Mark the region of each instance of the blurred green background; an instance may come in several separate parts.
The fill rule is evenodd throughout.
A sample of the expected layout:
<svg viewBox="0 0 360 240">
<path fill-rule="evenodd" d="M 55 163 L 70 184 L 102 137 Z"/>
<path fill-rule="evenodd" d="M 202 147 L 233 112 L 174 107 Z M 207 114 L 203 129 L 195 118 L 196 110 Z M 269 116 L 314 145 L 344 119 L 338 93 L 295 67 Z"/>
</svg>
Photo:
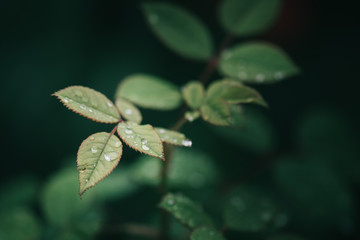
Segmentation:
<svg viewBox="0 0 360 240">
<path fill-rule="evenodd" d="M 158 196 L 153 184 L 155 176 L 142 176 L 136 153 L 126 147 L 115 176 L 96 191 L 90 190 L 81 202 L 72 191 L 72 186 L 77 191 L 75 154 L 82 140 L 94 132 L 112 130 L 110 125 L 94 123 L 67 110 L 50 94 L 69 85 L 84 85 L 100 91 L 112 99 L 118 83 L 126 76 L 135 73 L 148 73 L 160 76 L 181 86 L 187 82 L 198 78 L 205 64 L 184 59 L 169 51 L 149 30 L 139 8 L 140 1 L 98 0 L 29 1 L 23 0 L 0 0 L 0 55 L 2 150 L 0 174 L 0 231 L 10 231 L 0 236 L 1 240 L 12 234 L 11 229 L 23 229 L 29 233 L 14 239 L 72 239 L 88 239 L 94 236 L 87 225 L 97 233 L 96 239 L 133 239 L 122 232 L 118 232 L 116 226 L 128 221 L 156 224 Z M 284 213 L 279 229 L 311 239 L 359 239 L 359 192 L 360 176 L 359 149 L 358 62 L 360 37 L 355 8 L 346 2 L 330 1 L 286 0 L 278 20 L 273 28 L 264 35 L 252 38 L 269 41 L 282 46 L 302 70 L 302 74 L 274 85 L 256 86 L 270 105 L 269 111 L 249 107 L 249 131 L 222 131 L 199 121 L 185 126 L 184 131 L 193 142 L 194 159 L 213 159 L 193 167 L 205 172 L 190 179 L 187 186 L 174 184 L 174 189 L 182 191 L 203 204 L 212 215 L 221 219 L 221 205 L 228 194 L 238 185 L 249 184 L 266 190 L 278 203 Z M 224 35 L 217 19 L 218 0 L 183 1 L 175 1 L 199 16 L 209 27 L 218 45 Z M 144 121 L 168 128 L 178 118 L 178 111 L 162 112 L 144 110 Z M 230 239 L 264 239 L 264 233 L 254 234 L 230 232 L 226 236 Z M 70 205 L 74 207 L 75 216 L 65 216 Z M 178 157 L 188 159 L 186 153 L 180 152 Z"/>
</svg>

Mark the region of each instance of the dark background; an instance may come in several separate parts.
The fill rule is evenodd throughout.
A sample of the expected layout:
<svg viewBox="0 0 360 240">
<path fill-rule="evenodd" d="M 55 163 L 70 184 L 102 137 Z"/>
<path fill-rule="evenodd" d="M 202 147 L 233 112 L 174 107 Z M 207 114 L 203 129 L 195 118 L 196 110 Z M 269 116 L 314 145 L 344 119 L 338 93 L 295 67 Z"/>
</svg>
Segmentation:
<svg viewBox="0 0 360 240">
<path fill-rule="evenodd" d="M 125 76 L 135 73 L 148 73 L 160 76 L 180 86 L 191 80 L 197 79 L 205 65 L 204 63 L 191 61 L 179 57 L 163 46 L 148 28 L 138 7 L 139 1 L 101 0 L 66 0 L 60 1 L 38 0 L 0 0 L 0 75 L 1 83 L 0 102 L 2 131 L 0 180 L 4 183 L 13 176 L 31 172 L 41 180 L 45 180 L 54 172 L 62 166 L 64 158 L 74 156 L 81 141 L 96 131 L 110 131 L 112 126 L 94 123 L 67 110 L 50 94 L 69 85 L 84 85 L 97 90 L 112 98 L 117 85 Z M 270 41 L 282 47 L 298 65 L 302 70 L 302 74 L 275 85 L 256 87 L 270 104 L 269 115 L 275 124 L 280 134 L 281 147 L 283 151 L 291 151 L 294 147 L 294 128 L 303 114 L 312 109 L 328 108 L 346 118 L 354 138 L 358 142 L 359 102 L 358 98 L 359 76 L 359 46 L 360 39 L 357 9 L 346 1 L 285 0 L 284 7 L 277 22 L 271 30 L 261 36 L 236 41 L 259 39 Z M 211 0 L 196 1 L 185 0 L 176 2 L 194 12 L 208 25 L 218 45 L 225 34 L 218 22 L 216 15 L 216 7 L 219 1 Z M 171 125 L 177 116 L 177 112 L 164 112 L 145 111 L 145 121 L 166 127 Z M 126 149 L 120 166 L 136 155 L 130 149 Z M 353 186 L 355 199 L 359 200 L 358 185 Z M 235 163 L 223 166 L 224 169 L 236 167 Z M 194 141 L 194 147 L 206 147 Z"/>
</svg>

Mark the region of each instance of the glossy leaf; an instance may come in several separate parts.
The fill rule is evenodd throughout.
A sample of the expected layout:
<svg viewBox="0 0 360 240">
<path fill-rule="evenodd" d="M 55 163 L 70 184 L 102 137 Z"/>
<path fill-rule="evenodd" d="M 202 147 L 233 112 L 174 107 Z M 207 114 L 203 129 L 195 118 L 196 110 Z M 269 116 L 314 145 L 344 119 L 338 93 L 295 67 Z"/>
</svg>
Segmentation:
<svg viewBox="0 0 360 240">
<path fill-rule="evenodd" d="M 232 80 L 224 79 L 226 80 L 221 80 L 213 82 L 208 88 L 206 94 L 207 101 L 211 101 L 214 99 L 222 99 L 231 104 L 248 103 L 253 103 L 258 104 L 263 106 L 267 106 L 266 102 L 265 102 L 260 94 L 254 89 L 246 86 L 238 82 Z"/>
<path fill-rule="evenodd" d="M 160 78 L 149 75 L 141 74 L 133 75 L 126 78 L 120 83 L 116 92 L 116 98 L 120 97 L 126 99 L 131 102 L 141 107 L 145 108 L 161 110 L 171 110 L 178 107 L 181 103 L 182 98 L 180 92 L 176 86 L 169 82 Z"/>
<path fill-rule="evenodd" d="M 199 118 L 201 114 L 199 114 L 201 113 L 197 110 L 193 111 L 187 111 L 184 116 L 187 121 L 192 122 Z"/>
<path fill-rule="evenodd" d="M 247 36 L 261 33 L 267 30 L 274 22 L 280 10 L 281 6 L 281 0 L 224 0 L 220 8 L 220 19 L 223 26 L 226 30 L 236 35 L 241 36 Z"/>
<path fill-rule="evenodd" d="M 121 115 L 126 119 L 130 121 L 132 121 L 138 124 L 140 124 L 142 120 L 142 116 L 141 113 L 137 107 L 136 107 L 131 103 L 121 98 L 117 98 L 115 102 L 116 106 L 119 110 Z"/>
<path fill-rule="evenodd" d="M 163 198 L 159 205 L 159 207 L 167 211 L 175 218 L 183 224 L 191 228 L 194 228 L 202 226 L 213 226 L 213 222 L 209 217 L 203 210 L 201 207 L 188 198 L 182 195 L 178 194 L 173 194 L 169 193 Z"/>
<path fill-rule="evenodd" d="M 224 52 L 221 56 L 219 67 L 220 71 L 226 76 L 237 79 L 243 82 L 252 83 L 271 83 L 278 82 L 286 78 L 299 73 L 299 69 L 298 68 L 287 55 L 287 54 L 276 46 L 265 42 L 252 42 L 244 44 L 238 45 Z"/>
<path fill-rule="evenodd" d="M 193 81 L 188 83 L 182 88 L 183 97 L 188 106 L 193 109 L 197 109 L 203 104 L 205 96 L 205 92 L 202 83 L 201 83 L 197 81 Z"/>
<path fill-rule="evenodd" d="M 43 190 L 41 207 L 48 222 L 52 224 L 60 227 L 68 225 L 72 223 L 77 219 L 81 217 L 94 207 L 94 192 L 90 191 L 81 200 L 78 195 L 78 175 L 75 169 L 72 168 L 63 170 L 51 177 L 52 178 L 48 181 Z"/>
<path fill-rule="evenodd" d="M 212 186 L 217 182 L 219 175 L 218 168 L 215 164 L 213 158 L 207 154 L 193 149 L 187 149 L 177 148 L 173 154 L 172 161 L 168 169 L 168 183 L 170 188 L 186 188 L 199 189 L 208 186 Z M 131 168 L 130 174 L 136 183 L 153 186 L 158 186 L 160 182 L 160 176 L 161 168 L 163 163 L 155 158 L 147 156 L 140 156 Z"/>
<path fill-rule="evenodd" d="M 0 212 L 0 240 L 33 240 L 41 238 L 41 226 L 39 221 L 31 210 L 24 208 L 16 207 L 18 208 L 9 208 L 5 209 Z"/>
<path fill-rule="evenodd" d="M 274 217 L 276 213 L 277 209 L 275 205 L 269 197 L 265 194 L 259 190 L 254 188 L 243 186 L 236 190 L 230 197 L 228 202 L 225 207 L 224 216 L 225 225 L 230 229 L 239 231 L 248 232 L 254 232 L 258 231 L 263 230 Z"/>
<path fill-rule="evenodd" d="M 195 229 L 192 233 L 190 239 L 193 240 L 225 240 L 224 236 L 219 232 L 213 228 L 209 227 L 202 227 Z"/>
<path fill-rule="evenodd" d="M 161 140 L 159 136 L 152 126 L 148 124 L 146 125 L 139 125 L 133 122 L 120 122 L 117 129 L 119 135 L 126 144 L 132 148 L 138 151 L 148 155 L 163 159 L 164 161 L 163 145 Z"/>
<path fill-rule="evenodd" d="M 184 134 L 174 131 L 162 128 L 155 128 L 155 130 L 160 137 L 162 141 L 167 143 L 169 144 L 176 145 L 180 146 L 191 147 L 192 143 L 192 141 L 186 138 Z"/>
<path fill-rule="evenodd" d="M 101 93 L 89 88 L 80 86 L 72 86 L 54 93 L 53 95 L 57 97 L 66 107 L 75 112 L 83 116 L 95 121 L 105 123 L 115 123 L 120 120 L 120 116 L 116 108 L 110 100 Z"/>
<path fill-rule="evenodd" d="M 115 136 L 105 132 L 100 132 L 102 133 L 97 133 L 90 136 L 85 140 L 84 140 L 79 149 L 77 156 L 77 166 L 79 173 L 79 183 L 80 181 L 79 194 L 81 195 L 88 189 L 92 187 L 103 179 L 111 173 L 118 164 L 122 155 L 122 144 L 120 140 Z"/>
<path fill-rule="evenodd" d="M 208 102 L 200 108 L 202 118 L 206 121 L 212 124 L 222 126 L 227 126 L 231 125 L 231 118 L 230 111 L 228 103 L 224 100 L 220 99 L 215 99 L 209 102 Z"/>
<path fill-rule="evenodd" d="M 204 60 L 208 59 L 212 55 L 213 49 L 213 45 L 211 37 L 207 29 L 200 20 L 186 10 L 174 5 L 166 3 L 147 3 L 142 6 L 148 23 L 150 27 L 160 40 L 164 42 L 166 46 L 173 50 L 175 52 L 184 57 L 195 59 Z"/>
</svg>

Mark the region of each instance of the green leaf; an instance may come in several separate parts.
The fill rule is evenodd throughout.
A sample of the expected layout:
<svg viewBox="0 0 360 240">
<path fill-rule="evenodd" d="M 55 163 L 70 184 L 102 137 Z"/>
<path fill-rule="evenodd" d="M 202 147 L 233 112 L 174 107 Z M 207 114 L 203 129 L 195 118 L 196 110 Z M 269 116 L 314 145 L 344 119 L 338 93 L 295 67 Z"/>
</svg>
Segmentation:
<svg viewBox="0 0 360 240">
<path fill-rule="evenodd" d="M 54 93 L 53 95 L 57 97 L 66 107 L 75 112 L 85 117 L 98 122 L 107 123 L 115 123 L 120 120 L 120 116 L 116 108 L 110 100 L 101 93 L 89 88 L 80 86 L 72 86 Z"/>
<path fill-rule="evenodd" d="M 105 132 L 100 132 L 102 133 L 97 133 L 90 136 L 85 140 L 82 143 L 78 151 L 77 158 L 77 166 L 79 173 L 79 180 L 80 184 L 79 191 L 80 196 L 88 189 L 92 187 L 103 179 L 110 174 L 113 170 L 118 164 L 122 155 L 122 144 L 120 140 L 115 136 Z"/>
<path fill-rule="evenodd" d="M 146 125 L 139 125 L 133 122 L 120 122 L 117 129 L 119 135 L 126 144 L 130 147 L 136 150 L 145 154 L 159 158 L 164 160 L 163 145 L 161 140 L 159 136 L 152 126 L 148 124 Z"/>
<path fill-rule="evenodd" d="M 267 239 L 269 240 L 306 240 L 305 238 L 290 234 L 278 234 L 278 235 L 270 237 L 270 238 Z"/>
<path fill-rule="evenodd" d="M 168 183 L 170 188 L 188 188 L 197 189 L 209 186 L 213 186 L 217 181 L 219 176 L 218 167 L 216 166 L 212 157 L 202 152 L 200 152 L 194 149 L 184 149 L 178 148 L 174 151 L 171 164 L 168 170 Z M 131 168 L 130 174 L 136 183 L 153 186 L 157 186 L 160 182 L 160 176 L 161 168 L 163 163 L 155 158 L 147 156 L 140 156 Z"/>
<path fill-rule="evenodd" d="M 227 126 L 231 125 L 231 118 L 230 111 L 228 103 L 224 100 L 220 99 L 215 99 L 210 102 L 208 102 L 200 108 L 202 118 L 206 121 L 212 124 L 222 126 Z"/>
<path fill-rule="evenodd" d="M 120 98 L 117 98 L 115 102 L 116 105 L 119 110 L 121 115 L 126 119 L 130 121 L 132 121 L 138 124 L 140 124 L 142 120 L 142 116 L 141 113 L 138 108 L 137 108 L 132 104 L 124 99 Z"/>
<path fill-rule="evenodd" d="M 299 70 L 298 68 L 287 55 L 286 53 L 276 46 L 265 42 L 249 42 L 251 43 L 242 44 L 225 51 L 221 56 L 219 66 L 219 70 L 226 76 L 237 79 L 243 82 L 252 83 L 271 83 L 278 82 L 288 77 L 298 74 Z"/>
<path fill-rule="evenodd" d="M 277 207 L 268 196 L 261 191 L 255 188 L 244 186 L 242 186 L 232 193 L 231 197 L 225 207 L 224 216 L 225 225 L 230 229 L 239 231 L 248 232 L 256 232 L 262 230 L 267 226 L 269 222 L 273 220 L 274 216 L 276 215 Z"/>
<path fill-rule="evenodd" d="M 186 115 L 184 116 L 187 121 L 192 122 L 196 120 L 196 119 L 200 117 L 201 113 L 200 115 L 200 112 L 197 110 L 193 111 L 188 111 L 184 114 Z"/>
<path fill-rule="evenodd" d="M 213 228 L 207 227 L 201 227 L 194 230 L 191 235 L 191 240 L 225 240 L 225 239 L 222 234 Z"/>
<path fill-rule="evenodd" d="M 40 239 L 41 235 L 41 226 L 38 220 L 33 212 L 28 209 L 24 208 L 8 208 L 0 212 L 0 240 L 33 240 Z"/>
<path fill-rule="evenodd" d="M 154 32 L 165 45 L 178 54 L 184 57 L 201 60 L 206 60 L 212 55 L 213 49 L 213 45 L 211 37 L 207 29 L 200 20 L 184 9 L 174 5 L 166 3 L 147 3 L 142 6 L 148 23 L 153 32 Z"/>
<path fill-rule="evenodd" d="M 169 144 L 181 146 L 191 147 L 192 143 L 192 141 L 186 138 L 184 134 L 174 131 L 162 128 L 155 128 L 155 130 L 160 137 L 162 141 L 167 143 Z"/>
<path fill-rule="evenodd" d="M 227 79 L 215 81 L 208 87 L 206 94 L 207 101 L 211 101 L 214 99 L 222 99 L 231 104 L 248 103 L 253 103 L 261 105 L 266 107 L 267 105 L 260 94 L 254 89 L 243 85 L 244 84 Z"/>
<path fill-rule="evenodd" d="M 202 226 L 213 226 L 213 222 L 209 217 L 203 210 L 201 207 L 188 198 L 182 195 L 169 193 L 163 198 L 159 205 L 159 207 L 169 212 L 175 218 L 183 224 L 191 228 L 194 228 Z"/>
<path fill-rule="evenodd" d="M 47 183 L 44 188 L 42 196 L 42 202 L 41 206 L 48 222 L 53 224 L 57 226 L 71 226 L 77 219 L 85 214 L 94 207 L 94 198 L 95 196 L 93 192 L 87 193 L 83 200 L 79 199 L 77 188 L 78 184 L 78 176 L 76 170 L 72 168 L 68 169 L 65 169 L 51 177 L 51 178 Z"/>
<path fill-rule="evenodd" d="M 201 83 L 197 81 L 191 81 L 184 86 L 182 90 L 183 97 L 188 106 L 193 109 L 197 109 L 203 104 L 205 96 L 205 92 L 202 83 Z"/>
<path fill-rule="evenodd" d="M 220 19 L 223 26 L 226 30 L 236 35 L 241 36 L 247 36 L 261 33 L 265 31 L 272 26 L 280 10 L 281 6 L 281 0 L 224 0 L 220 8 Z"/>
<path fill-rule="evenodd" d="M 116 98 L 124 98 L 137 105 L 144 108 L 154 109 L 161 110 L 171 110 L 176 108 L 180 105 L 182 100 L 180 92 L 176 86 L 169 82 L 160 78 L 149 75 L 141 74 L 133 75 L 126 78 L 120 83 L 116 92 Z"/>
</svg>

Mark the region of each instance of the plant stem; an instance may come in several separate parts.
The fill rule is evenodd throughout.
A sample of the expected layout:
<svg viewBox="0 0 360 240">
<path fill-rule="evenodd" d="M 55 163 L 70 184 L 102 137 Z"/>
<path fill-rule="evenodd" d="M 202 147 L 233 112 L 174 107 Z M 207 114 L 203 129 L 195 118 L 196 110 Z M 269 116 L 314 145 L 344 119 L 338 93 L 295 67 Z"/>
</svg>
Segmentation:
<svg viewBox="0 0 360 240">
<path fill-rule="evenodd" d="M 218 64 L 219 58 L 221 54 L 226 48 L 226 47 L 230 45 L 234 38 L 233 35 L 229 34 L 223 39 L 223 40 L 218 49 L 216 53 L 208 62 L 208 63 L 199 78 L 199 81 L 205 85 L 206 85 L 215 71 Z"/>
<path fill-rule="evenodd" d="M 232 42 L 233 38 L 232 34 L 228 34 L 223 40 L 218 50 L 214 56 L 209 60 L 203 72 L 199 78 L 199 81 L 205 85 L 210 79 L 216 69 L 220 55 L 225 48 Z M 168 175 L 168 170 L 171 163 L 173 153 L 173 149 L 169 144 L 164 143 L 164 150 L 165 160 L 162 166 L 161 171 L 160 190 L 161 196 L 165 195 L 167 191 Z M 161 233 L 160 240 L 168 240 L 168 234 L 170 225 L 169 224 L 169 215 L 166 211 L 162 210 L 161 221 Z M 178 120 L 170 129 L 176 131 L 180 130 L 187 120 L 183 117 L 183 113 Z M 185 107 L 183 112 L 184 114 L 189 107 Z"/>
</svg>

